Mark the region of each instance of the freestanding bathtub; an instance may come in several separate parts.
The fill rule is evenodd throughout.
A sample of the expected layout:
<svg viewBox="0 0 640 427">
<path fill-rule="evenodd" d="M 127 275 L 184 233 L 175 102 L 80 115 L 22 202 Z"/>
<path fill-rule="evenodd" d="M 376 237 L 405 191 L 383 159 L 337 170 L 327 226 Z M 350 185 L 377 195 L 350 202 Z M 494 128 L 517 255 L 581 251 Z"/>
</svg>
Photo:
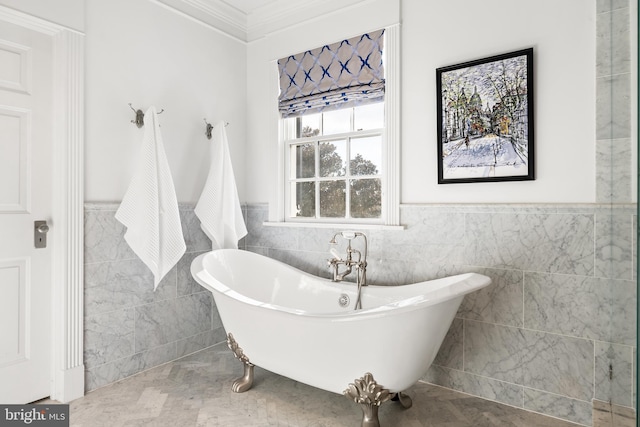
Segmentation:
<svg viewBox="0 0 640 427">
<path fill-rule="evenodd" d="M 345 394 L 364 407 L 363 425 L 377 425 L 377 407 L 392 396 L 408 407 L 411 401 L 400 393 L 413 385 L 424 375 L 434 359 L 464 296 L 489 284 L 491 279 L 480 274 L 470 273 L 403 286 L 366 286 L 362 288 L 362 309 L 355 311 L 353 307 L 357 296 L 355 283 L 335 282 L 311 275 L 268 257 L 242 250 L 222 249 L 199 255 L 192 263 L 191 272 L 196 281 L 212 292 L 227 336 L 229 346 L 245 365 L 245 375 L 234 382 L 233 391 L 240 392 L 250 389 L 253 378 L 253 365 L 327 391 Z M 368 405 L 375 414 L 368 414 Z"/>
</svg>

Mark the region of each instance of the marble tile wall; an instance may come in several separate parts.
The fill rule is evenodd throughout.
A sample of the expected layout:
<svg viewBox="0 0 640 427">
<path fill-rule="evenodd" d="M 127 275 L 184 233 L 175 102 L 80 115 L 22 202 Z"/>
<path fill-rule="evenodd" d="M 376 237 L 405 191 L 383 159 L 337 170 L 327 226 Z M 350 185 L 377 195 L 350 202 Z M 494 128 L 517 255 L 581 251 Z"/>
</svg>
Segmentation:
<svg viewBox="0 0 640 427">
<path fill-rule="evenodd" d="M 152 274 L 131 250 L 123 238 L 125 229 L 114 217 L 118 204 L 86 204 L 85 209 L 85 303 L 84 310 L 85 332 L 84 336 L 85 388 L 89 391 L 158 365 L 197 351 L 225 340 L 225 335 L 211 294 L 194 281 L 189 270 L 191 262 L 195 256 L 211 249 L 211 243 L 201 230 L 192 206 L 180 206 L 180 213 L 187 249 L 180 262 L 165 276 L 154 293 Z"/>
<path fill-rule="evenodd" d="M 636 143 L 632 137 L 631 93 L 632 89 L 631 16 L 630 0 L 597 0 L 596 37 L 596 201 L 602 203 L 625 203 L 632 199 L 632 144 Z"/>
<path fill-rule="evenodd" d="M 633 241 L 636 205 L 595 205 L 401 205 L 401 220 L 404 230 L 363 230 L 369 238 L 368 279 L 370 284 L 401 285 L 471 271 L 482 273 L 493 279 L 490 286 L 465 298 L 435 361 L 424 380 L 463 392 L 585 425 L 592 424 L 592 399 L 609 400 L 618 405 L 633 407 L 633 358 L 636 345 L 635 338 L 636 294 Z M 278 259 L 315 275 L 330 277 L 325 261 L 330 258 L 328 241 L 338 229 L 314 228 L 284 228 L 263 225 L 268 217 L 268 205 L 248 205 L 246 249 Z M 613 380 L 609 379 L 609 364 L 613 365 Z"/>
</svg>

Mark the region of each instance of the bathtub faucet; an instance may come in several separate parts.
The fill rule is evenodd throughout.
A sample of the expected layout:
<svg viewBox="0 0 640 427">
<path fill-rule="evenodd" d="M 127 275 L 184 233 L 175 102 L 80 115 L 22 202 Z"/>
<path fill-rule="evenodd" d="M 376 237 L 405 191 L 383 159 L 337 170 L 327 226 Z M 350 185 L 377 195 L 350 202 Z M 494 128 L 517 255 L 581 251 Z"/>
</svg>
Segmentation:
<svg viewBox="0 0 640 427">
<path fill-rule="evenodd" d="M 343 260 L 337 250 L 333 246 L 330 250 L 330 253 L 335 257 L 327 262 L 333 271 L 333 281 L 339 282 L 352 272 L 354 267 L 359 268 L 366 268 L 366 249 L 367 243 L 366 236 L 362 233 L 351 231 L 343 231 L 335 234 L 329 242 L 332 246 L 337 244 L 336 237 L 340 236 L 347 240 L 346 258 Z M 365 260 L 359 250 L 352 248 L 351 241 L 361 235 L 365 241 Z M 339 272 L 339 265 L 343 265 L 346 267 L 344 271 Z"/>
<path fill-rule="evenodd" d="M 355 309 L 361 308 L 361 287 L 366 286 L 367 246 L 367 238 L 365 234 L 353 231 L 343 231 L 335 234 L 329 242 L 331 246 L 337 244 L 336 237 L 339 236 L 347 240 L 346 258 L 342 259 L 340 255 L 334 247 L 330 248 L 330 252 L 334 257 L 327 262 L 329 266 L 333 271 L 333 281 L 340 282 L 355 269 L 357 274 L 356 280 L 358 287 L 358 294 Z M 364 253 L 356 249 L 352 248 L 351 241 L 358 237 L 364 238 Z M 344 265 L 346 270 L 339 272 L 340 265 Z"/>
</svg>

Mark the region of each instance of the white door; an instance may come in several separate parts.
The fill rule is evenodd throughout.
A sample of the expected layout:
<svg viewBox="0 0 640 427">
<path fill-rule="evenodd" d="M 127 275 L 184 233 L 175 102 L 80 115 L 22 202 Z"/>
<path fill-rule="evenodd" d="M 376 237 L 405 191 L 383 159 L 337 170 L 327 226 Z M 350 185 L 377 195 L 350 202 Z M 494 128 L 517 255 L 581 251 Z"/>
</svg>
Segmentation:
<svg viewBox="0 0 640 427">
<path fill-rule="evenodd" d="M 52 81 L 52 40 L 49 36 L 0 20 L 0 403 L 28 403 L 50 395 L 51 369 L 51 241 L 46 248 L 36 249 L 34 243 L 34 221 L 43 220 L 48 222 L 50 227 L 56 227 L 50 221 L 52 210 Z"/>
</svg>

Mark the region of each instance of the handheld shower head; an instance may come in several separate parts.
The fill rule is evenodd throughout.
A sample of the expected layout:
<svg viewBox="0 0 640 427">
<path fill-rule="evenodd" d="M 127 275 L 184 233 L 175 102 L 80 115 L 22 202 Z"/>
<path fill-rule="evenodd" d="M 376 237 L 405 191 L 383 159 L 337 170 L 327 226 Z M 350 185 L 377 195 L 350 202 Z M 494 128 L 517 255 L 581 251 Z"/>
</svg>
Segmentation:
<svg viewBox="0 0 640 427">
<path fill-rule="evenodd" d="M 351 239 L 352 240 L 359 236 L 364 236 L 364 234 L 359 232 L 353 231 L 341 231 L 343 232 L 339 232 L 335 233 L 329 242 L 330 245 L 335 245 L 337 244 L 336 237 L 339 235 L 350 243 Z"/>
<path fill-rule="evenodd" d="M 355 238 L 359 233 L 358 233 L 354 231 L 344 231 L 340 233 L 344 239 L 351 240 Z"/>
</svg>

